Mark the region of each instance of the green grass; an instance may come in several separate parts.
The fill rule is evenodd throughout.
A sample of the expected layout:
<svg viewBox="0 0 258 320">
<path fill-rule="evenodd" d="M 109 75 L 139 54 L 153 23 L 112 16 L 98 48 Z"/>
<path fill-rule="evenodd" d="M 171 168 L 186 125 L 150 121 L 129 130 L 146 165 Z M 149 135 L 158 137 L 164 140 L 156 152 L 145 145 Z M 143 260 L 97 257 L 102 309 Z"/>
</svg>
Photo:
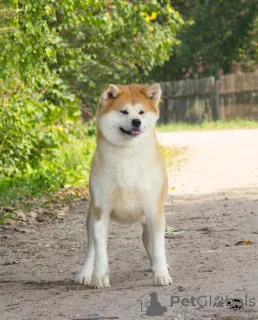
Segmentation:
<svg viewBox="0 0 258 320">
<path fill-rule="evenodd" d="M 12 217 L 12 215 L 10 213 L 0 212 L 0 225 L 4 225 L 6 220 L 9 219 L 13 218 Z"/>
<path fill-rule="evenodd" d="M 157 131 L 161 132 L 182 131 L 187 131 L 208 130 L 217 130 L 238 129 L 251 129 L 258 128 L 258 121 L 238 120 L 233 120 L 235 121 L 224 122 L 220 121 L 214 122 L 205 122 L 202 124 L 177 123 L 161 124 L 157 126 Z"/>
<path fill-rule="evenodd" d="M 88 136 L 83 139 L 80 139 L 73 137 L 69 143 L 64 144 L 58 148 L 54 157 L 50 159 L 42 161 L 39 167 L 21 175 L 11 178 L 0 179 L 0 206 L 11 207 L 18 207 L 25 210 L 43 203 L 49 204 L 55 193 L 63 189 L 65 192 L 63 193 L 65 197 L 69 197 L 71 195 L 79 195 L 85 191 L 88 187 L 89 171 L 95 148 L 95 136 Z M 0 216 L 0 225 L 1 223 L 1 214 Z M 72 192 L 67 192 L 68 189 Z"/>
</svg>

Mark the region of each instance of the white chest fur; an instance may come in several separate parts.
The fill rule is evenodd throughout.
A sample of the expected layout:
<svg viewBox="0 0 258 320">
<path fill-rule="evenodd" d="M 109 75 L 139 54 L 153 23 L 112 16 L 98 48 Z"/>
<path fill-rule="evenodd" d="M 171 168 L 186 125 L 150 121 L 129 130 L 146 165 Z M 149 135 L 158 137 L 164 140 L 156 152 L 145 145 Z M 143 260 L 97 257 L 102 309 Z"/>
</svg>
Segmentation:
<svg viewBox="0 0 258 320">
<path fill-rule="evenodd" d="M 119 147 L 115 147 L 109 144 L 103 145 L 97 150 L 94 162 L 96 173 L 91 175 L 91 188 L 94 194 L 95 205 L 99 207 L 104 207 L 111 212 L 111 218 L 121 222 L 130 223 L 144 220 L 144 210 L 152 201 L 155 206 L 155 199 L 157 199 L 161 191 L 163 180 L 161 169 L 155 159 L 155 152 L 158 152 L 154 141 L 148 141 L 148 145 L 127 148 Z"/>
</svg>

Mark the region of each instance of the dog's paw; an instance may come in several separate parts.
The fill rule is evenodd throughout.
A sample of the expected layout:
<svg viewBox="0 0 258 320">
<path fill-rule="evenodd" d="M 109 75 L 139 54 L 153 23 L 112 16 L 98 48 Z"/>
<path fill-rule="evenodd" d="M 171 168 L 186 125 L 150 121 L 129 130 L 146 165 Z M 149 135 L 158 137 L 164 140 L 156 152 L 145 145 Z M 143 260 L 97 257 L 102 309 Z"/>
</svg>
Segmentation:
<svg viewBox="0 0 258 320">
<path fill-rule="evenodd" d="M 92 285 L 91 284 L 91 275 L 88 274 L 83 272 L 80 272 L 77 276 L 75 282 L 76 284 L 80 284 L 88 286 Z"/>
<path fill-rule="evenodd" d="M 107 274 L 103 276 L 99 275 L 94 275 L 91 282 L 91 286 L 94 288 L 109 288 L 110 286 L 109 281 L 109 277 Z"/>
<path fill-rule="evenodd" d="M 172 280 L 167 270 L 163 271 L 165 272 L 154 272 L 153 275 L 153 284 L 156 286 L 163 286 L 172 284 Z"/>
</svg>

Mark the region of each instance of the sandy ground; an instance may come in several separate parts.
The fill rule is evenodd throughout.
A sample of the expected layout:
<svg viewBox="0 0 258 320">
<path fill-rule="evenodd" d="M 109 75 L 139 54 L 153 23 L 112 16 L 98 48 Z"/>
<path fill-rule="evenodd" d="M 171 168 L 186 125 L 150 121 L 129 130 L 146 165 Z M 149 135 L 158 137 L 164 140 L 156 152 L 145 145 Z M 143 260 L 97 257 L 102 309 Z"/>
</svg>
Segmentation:
<svg viewBox="0 0 258 320">
<path fill-rule="evenodd" d="M 63 221 L 43 222 L 36 225 L 19 227 L 15 230 L 0 230 L 0 319 L 24 320 L 99 319 L 139 319 L 146 318 L 182 320 L 222 320 L 258 319 L 258 197 L 258 130 L 234 130 L 234 131 L 159 133 L 159 139 L 164 144 L 174 146 L 188 146 L 187 161 L 181 161 L 169 172 L 171 189 L 166 208 L 168 224 L 185 232 L 166 240 L 167 256 L 173 283 L 170 287 L 152 287 L 152 277 L 146 255 L 141 242 L 141 229 L 138 225 L 126 226 L 112 224 L 109 240 L 110 275 L 111 289 L 97 290 L 74 284 L 75 276 L 83 260 L 86 238 L 84 229 L 87 200 L 72 206 Z M 225 303 L 226 297 L 234 299 L 243 299 L 242 309 L 234 310 Z M 241 240 L 252 240 L 256 243 L 247 246 L 234 244 Z M 239 305 L 239 301 L 233 301 L 234 305 Z"/>
</svg>

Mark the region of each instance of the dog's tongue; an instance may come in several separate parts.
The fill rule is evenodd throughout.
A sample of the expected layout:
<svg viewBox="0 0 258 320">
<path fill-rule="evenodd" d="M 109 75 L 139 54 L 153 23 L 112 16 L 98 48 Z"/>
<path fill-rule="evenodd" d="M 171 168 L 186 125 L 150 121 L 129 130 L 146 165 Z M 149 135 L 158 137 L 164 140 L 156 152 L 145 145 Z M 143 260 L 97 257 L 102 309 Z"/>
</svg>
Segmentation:
<svg viewBox="0 0 258 320">
<path fill-rule="evenodd" d="M 133 130 L 132 129 L 131 134 L 135 136 L 135 135 L 139 135 L 141 131 L 139 130 Z"/>
</svg>

